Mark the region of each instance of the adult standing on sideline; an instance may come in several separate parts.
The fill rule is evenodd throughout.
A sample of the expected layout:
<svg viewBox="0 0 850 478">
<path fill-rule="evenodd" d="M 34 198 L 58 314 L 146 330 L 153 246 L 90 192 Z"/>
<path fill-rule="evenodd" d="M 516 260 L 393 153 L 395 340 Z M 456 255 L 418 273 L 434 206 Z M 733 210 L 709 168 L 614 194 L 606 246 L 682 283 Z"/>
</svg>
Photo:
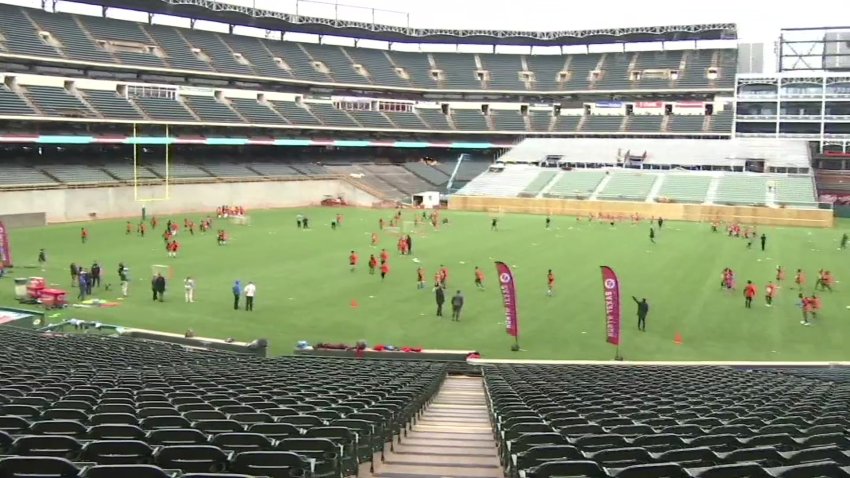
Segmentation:
<svg viewBox="0 0 850 478">
<path fill-rule="evenodd" d="M 240 280 L 236 280 L 232 287 L 232 292 L 234 297 L 234 301 L 233 306 L 234 310 L 239 310 L 239 303 L 242 292 L 242 285 Z"/>
<path fill-rule="evenodd" d="M 442 311 L 443 305 L 445 301 L 445 293 L 443 288 L 441 284 L 437 283 L 434 288 L 435 294 L 435 298 L 437 306 L 436 317 L 442 317 L 443 315 Z"/>
<path fill-rule="evenodd" d="M 184 281 L 184 296 L 185 302 L 189 303 L 193 303 L 194 299 L 195 281 L 189 275 Z"/>
<path fill-rule="evenodd" d="M 101 285 L 101 268 L 97 261 L 94 261 L 90 269 L 91 273 L 91 277 L 92 285 L 99 288 Z"/>
<path fill-rule="evenodd" d="M 763 251 L 765 251 L 766 247 L 766 243 L 767 239 L 766 234 L 763 233 L 760 237 L 761 249 Z"/>
<path fill-rule="evenodd" d="M 166 290 L 166 280 L 159 272 L 154 280 L 155 293 L 158 293 L 160 303 L 164 301 L 164 294 Z"/>
<path fill-rule="evenodd" d="M 452 298 L 451 304 L 452 306 L 452 317 L 453 321 L 459 321 L 462 308 L 464 304 L 464 298 L 459 289 Z"/>
<path fill-rule="evenodd" d="M 128 296 L 129 282 L 129 270 L 123 263 L 119 263 L 118 271 L 119 279 L 120 279 L 122 296 L 126 297 Z"/>
<path fill-rule="evenodd" d="M 157 277 L 158 276 L 154 275 L 151 280 L 152 300 L 155 301 L 158 299 L 157 281 Z"/>
<path fill-rule="evenodd" d="M 244 292 L 246 300 L 245 307 L 245 311 L 253 311 L 254 299 L 256 291 L 256 287 L 253 282 L 249 282 L 245 287 Z"/>
<path fill-rule="evenodd" d="M 645 332 L 646 322 L 646 318 L 648 314 L 649 309 L 649 305 L 645 297 L 640 300 L 633 296 L 632 298 L 638 307 L 637 311 L 638 321 L 638 330 Z"/>
</svg>

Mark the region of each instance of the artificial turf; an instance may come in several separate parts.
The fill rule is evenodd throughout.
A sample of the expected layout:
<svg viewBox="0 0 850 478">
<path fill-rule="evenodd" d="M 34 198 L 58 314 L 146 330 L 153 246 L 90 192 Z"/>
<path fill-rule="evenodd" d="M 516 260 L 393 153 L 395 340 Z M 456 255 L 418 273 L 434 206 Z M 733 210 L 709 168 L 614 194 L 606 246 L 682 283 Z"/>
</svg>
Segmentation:
<svg viewBox="0 0 850 478">
<path fill-rule="evenodd" d="M 395 251 L 397 233 L 382 232 L 379 249 L 370 247 L 370 236 L 381 217 L 389 218 L 394 211 L 317 208 L 252 211 L 249 226 L 236 226 L 220 220 L 212 228 L 225 227 L 232 238 L 227 246 L 217 246 L 214 234 L 177 235 L 183 247 L 176 259 L 166 257 L 160 227 L 143 238 L 125 234 L 125 221 L 85 222 L 91 234 L 87 244 L 80 243 L 80 223 L 12 230 L 11 241 L 18 269 L 0 281 L 0 305 L 15 306 L 11 276 L 45 275 L 49 282 L 67 288 L 70 284 L 68 266 L 72 261 L 87 267 L 96 259 L 104 269 L 104 282 L 114 284 L 111 292 L 95 291 L 95 297 L 108 300 L 118 299 L 117 263 L 122 260 L 130 269 L 132 278 L 130 297 L 115 308 L 67 308 L 51 321 L 73 318 L 180 333 L 191 327 L 199 336 L 232 337 L 238 340 L 269 339 L 271 354 L 289 354 L 297 341 L 384 344 L 427 348 L 477 350 L 486 358 L 608 360 L 615 351 L 606 341 L 599 265 L 610 265 L 618 273 L 623 289 L 623 343 L 620 351 L 626 360 L 850 360 L 850 299 L 841 280 L 850 281 L 849 251 L 836 250 L 847 223 L 830 230 L 763 227 L 758 230 L 768 235 L 767 250 L 746 249 L 746 241 L 711 232 L 707 224 L 666 222 L 652 245 L 648 239 L 649 225 L 587 223 L 571 217 L 554 217 L 551 230 L 545 230 L 542 216 L 508 214 L 500 219 L 498 232 L 490 232 L 490 217 L 485 214 L 444 211 L 449 223 L 437 230 L 422 225 L 413 232 L 414 254 L 406 258 Z M 809 279 L 809 294 L 819 268 L 830 269 L 838 281 L 834 293 L 823 292 L 823 309 L 814 325 L 802 327 L 791 280 L 795 269 L 804 267 Z M 436 317 L 432 288 L 416 289 L 416 267 L 424 267 L 429 283 L 441 263 L 450 268 L 449 295 L 461 289 L 467 300 L 460 323 Z M 522 351 L 511 353 L 512 338 L 506 334 L 500 292 L 495 280 L 494 259 L 513 265 L 518 294 Z M 257 283 L 255 311 L 232 310 L 231 284 L 238 279 Z M 150 300 L 151 265 L 168 264 L 175 270 L 163 304 Z M 382 247 L 391 251 L 391 271 L 385 282 L 367 273 L 366 259 Z M 772 309 L 764 306 L 763 288 L 780 264 L 789 272 Z M 637 332 L 633 296 L 646 297 L 651 305 L 646 333 Z M 734 268 L 740 290 L 731 295 L 719 289 L 722 268 Z M 740 288 L 750 279 L 760 287 L 754 309 L 746 310 Z M 182 278 L 192 276 L 197 282 L 196 303 L 183 303 Z M 473 286 L 473 267 L 484 269 L 486 289 L 480 292 Z M 546 270 L 553 269 L 557 277 L 555 296 L 546 296 Z M 350 273 L 347 255 L 355 249 L 362 258 L 359 270 Z M 48 264 L 44 273 L 35 265 L 39 247 L 47 250 Z M 311 219 L 311 230 L 296 229 L 296 214 L 304 214 Z M 346 216 L 343 225 L 334 231 L 328 226 L 338 211 Z M 410 221 L 414 211 L 405 211 L 405 220 Z M 673 343 L 678 333 L 683 343 Z M 182 223 L 183 215 L 171 218 Z"/>
</svg>

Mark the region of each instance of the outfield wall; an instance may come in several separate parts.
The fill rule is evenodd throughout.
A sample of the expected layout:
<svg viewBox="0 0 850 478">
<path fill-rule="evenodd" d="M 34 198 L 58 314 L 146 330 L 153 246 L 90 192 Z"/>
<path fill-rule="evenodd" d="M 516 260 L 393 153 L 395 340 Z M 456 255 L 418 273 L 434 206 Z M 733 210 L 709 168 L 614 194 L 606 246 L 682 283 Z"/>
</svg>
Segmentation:
<svg viewBox="0 0 850 478">
<path fill-rule="evenodd" d="M 369 207 L 380 199 L 347 182 L 335 179 L 331 180 L 311 180 L 178 184 L 170 184 L 166 200 L 164 186 L 141 187 L 138 191 L 129 186 L 14 191 L 0 191 L 0 216 L 20 214 L 45 214 L 47 223 L 55 223 L 113 218 L 138 217 L 143 206 L 149 215 L 164 215 L 194 212 L 212 213 L 220 205 L 239 205 L 249 209 L 292 207 L 317 205 L 327 196 L 342 196 L 351 205 Z M 136 199 L 136 195 L 150 200 L 141 202 Z"/>
<path fill-rule="evenodd" d="M 701 205 L 690 204 L 573 200 L 565 199 L 507 198 L 452 195 L 449 199 L 449 209 L 472 211 L 489 211 L 498 210 L 503 212 L 581 216 L 586 216 L 591 213 L 596 214 L 630 215 L 637 213 L 644 217 L 662 217 L 668 220 L 700 221 L 704 222 L 716 220 L 759 225 L 796 226 L 828 228 L 833 226 L 834 218 L 831 210 L 792 209 L 742 206 Z"/>
</svg>

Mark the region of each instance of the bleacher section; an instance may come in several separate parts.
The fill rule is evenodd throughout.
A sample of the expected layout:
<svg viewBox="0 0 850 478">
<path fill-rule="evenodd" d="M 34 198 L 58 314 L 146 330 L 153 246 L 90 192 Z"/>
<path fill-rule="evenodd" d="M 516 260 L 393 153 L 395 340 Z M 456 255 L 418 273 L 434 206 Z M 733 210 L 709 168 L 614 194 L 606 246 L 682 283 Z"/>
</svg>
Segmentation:
<svg viewBox="0 0 850 478">
<path fill-rule="evenodd" d="M 652 174 L 648 174 L 624 172 L 618 172 L 610 175 L 610 179 L 598 193 L 597 198 L 601 200 L 636 201 L 644 201 L 648 196 L 653 185 L 659 176 Z"/>
<path fill-rule="evenodd" d="M 551 188 L 544 195 L 544 197 L 566 199 L 588 199 L 605 176 L 605 172 L 600 170 L 594 170 L 592 171 L 572 171 L 564 172 Z"/>
<path fill-rule="evenodd" d="M 773 185 L 776 198 L 775 202 L 780 205 L 792 207 L 804 207 L 815 208 L 818 206 L 816 200 L 817 195 L 813 178 L 808 176 L 795 177 L 794 176 L 774 178 Z"/>
<path fill-rule="evenodd" d="M 767 178 L 762 175 L 725 175 L 721 180 L 719 184 L 714 202 L 718 204 L 741 205 L 765 205 L 767 202 Z"/>
<path fill-rule="evenodd" d="M 13 53 L 100 63 L 116 63 L 137 67 L 168 67 L 185 70 L 212 71 L 224 74 L 255 75 L 312 82 L 360 84 L 439 89 L 526 91 L 526 84 L 519 79 L 525 62 L 534 81 L 530 83 L 533 90 L 627 90 L 646 86 L 642 83 L 629 81 L 629 66 L 636 54 L 641 68 L 652 66 L 653 53 L 615 53 L 548 56 L 500 54 L 386 52 L 357 48 L 245 38 L 199 30 L 180 29 L 168 26 L 124 22 L 119 20 L 80 16 L 2 5 L 0 12 L 5 21 L 0 27 L 8 50 Z M 736 50 L 701 50 L 685 52 L 680 79 L 668 86 L 674 89 L 703 88 L 732 88 L 735 72 Z M 669 52 L 656 58 L 662 67 L 674 66 L 678 52 Z M 57 48 L 44 43 L 37 34 L 41 31 L 49 33 Z M 719 78 L 708 80 L 707 68 L 717 68 Z M 603 73 L 598 81 L 593 81 L 590 73 L 599 67 Z M 479 64 L 487 72 L 485 81 L 478 80 Z M 432 68 L 442 72 L 438 81 L 431 76 Z M 395 73 L 395 67 L 401 68 L 409 81 Z M 566 82 L 559 79 L 560 72 L 566 72 Z M 282 58 L 285 66 L 274 58 Z"/>
<path fill-rule="evenodd" d="M 489 408 L 506 476 L 534 478 L 564 477 L 623 478 L 784 478 L 847 477 L 850 463 L 850 421 L 850 387 L 844 383 L 765 370 L 759 371 L 714 367 L 535 365 L 494 365 L 484 368 Z"/>
<path fill-rule="evenodd" d="M 535 179 L 530 183 L 526 187 L 518 196 L 523 197 L 535 197 L 558 175 L 558 171 L 549 170 L 545 171 L 541 171 Z"/>
<path fill-rule="evenodd" d="M 689 203 L 699 204 L 705 202 L 709 189 L 713 179 L 709 176 L 682 174 L 666 174 L 657 196 L 658 200 L 668 200 L 672 202 Z"/>
<path fill-rule="evenodd" d="M 441 189 L 448 182 L 450 175 L 442 171 L 442 170 L 421 162 L 409 162 L 403 166 L 409 171 L 425 181 Z"/>
<path fill-rule="evenodd" d="M 4 360 L 0 379 L 0 476 L 14 478 L 29 476 L 75 478 L 134 477 L 223 476 L 216 473 L 278 477 L 302 476 L 338 478 L 366 473 L 372 462 L 382 459 L 387 443 L 397 441 L 434 395 L 446 376 L 446 365 L 435 362 L 296 358 L 271 359 L 194 350 L 182 346 L 91 334 L 40 334 L 4 326 L 0 331 Z"/>
<path fill-rule="evenodd" d="M 482 196 L 505 197 L 515 197 L 525 190 L 532 181 L 534 181 L 540 172 L 540 168 L 529 166 L 518 166 L 508 165 L 503 172 L 486 172 L 477 177 L 459 190 L 457 194 L 463 196 Z"/>
</svg>

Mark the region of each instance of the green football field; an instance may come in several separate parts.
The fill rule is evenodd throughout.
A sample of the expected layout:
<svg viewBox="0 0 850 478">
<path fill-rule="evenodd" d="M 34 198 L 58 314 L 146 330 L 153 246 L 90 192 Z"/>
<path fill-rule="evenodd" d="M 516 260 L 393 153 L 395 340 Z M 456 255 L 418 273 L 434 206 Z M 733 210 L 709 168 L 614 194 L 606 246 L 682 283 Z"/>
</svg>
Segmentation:
<svg viewBox="0 0 850 478">
<path fill-rule="evenodd" d="M 623 289 L 623 356 L 628 360 L 850 360 L 850 296 L 844 283 L 850 281 L 849 251 L 838 251 L 840 236 L 849 225 L 843 222 L 837 229 L 761 228 L 768 236 L 767 251 L 747 250 L 746 241 L 711 232 L 706 224 L 665 222 L 654 246 L 648 240 L 648 223 L 608 225 L 555 216 L 551 230 L 545 230 L 543 216 L 504 215 L 498 232 L 491 232 L 489 215 L 446 211 L 449 223 L 437 231 L 423 226 L 414 232 L 414 256 L 400 256 L 395 250 L 397 234 L 381 233 L 381 244 L 391 252 L 391 273 L 385 281 L 368 274 L 365 263 L 370 253 L 380 251 L 370 246 L 370 234 L 377 230 L 378 218 L 391 216 L 393 211 L 319 208 L 298 210 L 252 211 L 250 226 L 239 226 L 220 221 L 213 227 L 225 227 L 232 238 L 227 246 L 218 246 L 213 234 L 189 236 L 185 230 L 177 236 L 183 246 L 178 258 L 167 258 L 159 229 L 143 238 L 125 235 L 125 220 L 85 223 L 91 235 L 87 244 L 80 243 L 80 223 L 11 231 L 12 248 L 18 266 L 35 266 L 39 248 L 46 248 L 49 262 L 45 271 L 19 267 L 11 276 L 44 275 L 51 284 L 70 286 L 68 267 L 72 261 L 87 267 L 96 259 L 104 267 L 105 282 L 115 284 L 111 292 L 95 291 L 95 297 L 113 301 L 118 298 L 117 262 L 122 261 L 132 270 L 131 296 L 116 308 L 67 308 L 54 321 L 71 318 L 181 333 L 192 327 L 197 335 L 244 340 L 267 337 L 273 354 L 289 354 L 297 341 L 349 343 L 364 339 L 369 343 L 429 348 L 477 350 L 486 358 L 610 360 L 614 355 L 613 347 L 605 343 L 600 265 L 610 265 L 619 274 Z M 815 325 L 804 328 L 790 283 L 784 284 L 772 309 L 759 297 L 753 309 L 746 310 L 740 289 L 747 280 L 753 280 L 762 292 L 780 264 L 786 268 L 789 283 L 796 268 L 804 268 L 809 279 L 809 294 L 819 268 L 831 269 L 838 282 L 834 292 L 823 292 L 823 309 Z M 450 268 L 449 295 L 461 289 L 467 299 L 461 322 L 436 318 L 432 289 L 417 290 L 415 270 L 421 264 L 429 282 L 441 263 Z M 510 352 L 512 338 L 506 334 L 500 294 L 492 261 L 501 260 L 513 266 L 518 292 L 522 351 Z M 152 303 L 150 289 L 151 265 L 171 265 L 174 272 L 165 303 Z M 255 311 L 232 310 L 231 284 L 238 279 L 257 283 Z M 651 306 L 646 333 L 637 332 L 633 295 L 647 298 Z M 719 290 L 720 273 L 725 266 L 735 269 L 740 290 L 732 295 Z M 196 303 L 183 303 L 182 278 L 190 275 L 198 281 Z M 0 304 L 14 306 L 12 279 L 0 279 Z M 486 272 L 485 290 L 475 290 L 472 270 L 477 264 Z M 546 296 L 546 273 L 551 267 L 558 278 L 553 297 Z M 347 264 L 351 249 L 361 254 L 361 268 L 352 274 Z M 299 212 L 311 218 L 311 230 L 297 230 L 294 220 Z M 336 212 L 345 214 L 344 226 L 333 232 L 329 225 Z M 673 343 L 678 332 L 683 343 Z M 414 211 L 405 211 L 408 222 Z"/>
</svg>

